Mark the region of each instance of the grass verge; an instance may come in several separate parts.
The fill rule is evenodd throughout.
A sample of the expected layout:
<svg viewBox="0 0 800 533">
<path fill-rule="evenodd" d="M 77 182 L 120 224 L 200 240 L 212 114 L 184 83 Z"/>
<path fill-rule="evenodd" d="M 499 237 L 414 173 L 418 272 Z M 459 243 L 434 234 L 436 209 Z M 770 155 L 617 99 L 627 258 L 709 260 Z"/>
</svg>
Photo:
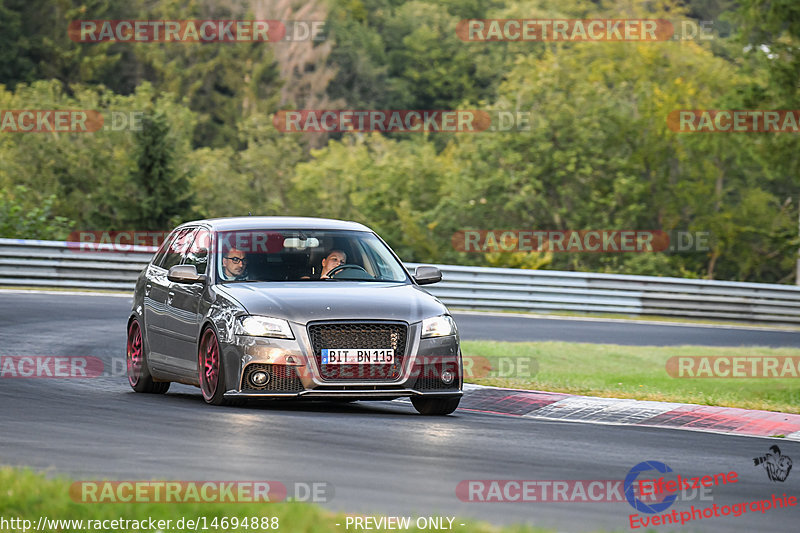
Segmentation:
<svg viewBox="0 0 800 533">
<path fill-rule="evenodd" d="M 171 520 L 170 527 L 163 528 L 162 533 L 181 532 L 194 529 L 176 527 L 177 521 L 205 517 L 206 531 L 233 531 L 253 533 L 254 527 L 232 527 L 231 516 L 240 519 L 257 517 L 259 526 L 255 531 L 288 531 L 294 533 L 341 533 L 346 530 L 346 514 L 329 512 L 316 505 L 295 502 L 263 503 L 80 503 L 73 500 L 69 493 L 72 480 L 62 477 L 50 478 L 26 469 L 0 467 L 0 517 L 6 520 L 18 518 L 31 521 L 28 530 L 35 531 L 40 519 L 83 521 L 80 525 L 74 522 L 42 528 L 40 532 L 130 531 L 140 533 L 156 533 L 148 525 L 147 520 Z M 467 532 L 492 533 L 542 533 L 548 530 L 524 526 L 497 527 L 481 522 L 455 519 L 452 529 Z M 262 517 L 268 517 L 268 525 L 276 516 L 278 528 L 265 529 L 260 527 Z M 145 523 L 135 529 L 132 523 L 120 523 L 114 528 L 111 520 L 133 520 Z M 0 525 L 2 531 L 24 531 L 21 522 L 18 528 Z M 220 527 L 222 517 L 229 517 L 225 527 Z M 403 531 L 431 531 L 411 527 Z M 214 517 L 218 518 L 217 527 L 211 527 Z M 411 517 L 412 525 L 417 517 Z M 205 531 L 201 525 L 197 531 Z"/>
<path fill-rule="evenodd" d="M 557 342 L 532 342 L 462 341 L 462 351 L 465 357 L 469 356 L 486 358 L 494 370 L 486 377 L 479 371 L 464 378 L 468 383 L 521 389 L 571 393 L 580 395 L 674 402 L 800 413 L 800 378 L 673 378 L 666 371 L 667 360 L 673 356 L 789 356 L 800 357 L 800 349 L 786 348 L 742 347 L 728 348 L 697 346 L 657 347 Z"/>
<path fill-rule="evenodd" d="M 734 327 L 753 329 L 762 329 L 784 331 L 800 331 L 800 325 L 787 323 L 754 322 L 718 319 L 711 319 L 696 317 L 684 317 L 653 315 L 636 315 L 616 313 L 597 313 L 562 310 L 549 313 L 520 310 L 511 310 L 499 309 L 488 312 L 483 310 L 461 308 L 449 306 L 450 311 L 456 314 L 460 312 L 502 314 L 517 315 L 534 318 L 555 319 L 583 318 L 599 320 L 619 320 L 629 322 L 673 323 L 677 325 L 715 326 Z"/>
</svg>

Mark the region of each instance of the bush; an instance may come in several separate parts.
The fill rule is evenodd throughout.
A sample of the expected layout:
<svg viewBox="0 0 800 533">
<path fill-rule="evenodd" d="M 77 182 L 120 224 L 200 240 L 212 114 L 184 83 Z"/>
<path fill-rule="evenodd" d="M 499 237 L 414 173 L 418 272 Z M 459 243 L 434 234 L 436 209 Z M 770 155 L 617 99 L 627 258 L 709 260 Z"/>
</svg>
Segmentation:
<svg viewBox="0 0 800 533">
<path fill-rule="evenodd" d="M 0 237 L 7 238 L 18 238 L 60 240 L 66 240 L 70 230 L 74 226 L 74 222 L 64 217 L 54 215 L 53 208 L 56 201 L 56 195 L 51 195 L 40 201 L 27 187 L 19 185 L 8 191 L 0 191 Z"/>
</svg>

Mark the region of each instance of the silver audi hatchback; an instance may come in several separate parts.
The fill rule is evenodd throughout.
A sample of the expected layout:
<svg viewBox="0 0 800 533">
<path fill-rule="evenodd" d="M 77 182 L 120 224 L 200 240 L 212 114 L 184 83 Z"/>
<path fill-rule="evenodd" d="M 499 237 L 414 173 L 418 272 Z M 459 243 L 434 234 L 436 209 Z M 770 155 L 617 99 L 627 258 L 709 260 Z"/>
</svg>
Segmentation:
<svg viewBox="0 0 800 533">
<path fill-rule="evenodd" d="M 434 266 L 419 266 L 411 276 L 393 251 L 370 229 L 358 223 L 326 219 L 291 217 L 240 217 L 189 222 L 173 229 L 137 280 L 127 331 L 127 369 L 130 385 L 136 392 L 165 393 L 173 381 L 198 386 L 206 403 L 216 405 L 240 403 L 247 399 L 388 400 L 409 396 L 418 413 L 433 415 L 451 414 L 460 403 L 463 375 L 457 326 L 444 305 L 419 286 L 441 281 L 441 272 Z"/>
</svg>

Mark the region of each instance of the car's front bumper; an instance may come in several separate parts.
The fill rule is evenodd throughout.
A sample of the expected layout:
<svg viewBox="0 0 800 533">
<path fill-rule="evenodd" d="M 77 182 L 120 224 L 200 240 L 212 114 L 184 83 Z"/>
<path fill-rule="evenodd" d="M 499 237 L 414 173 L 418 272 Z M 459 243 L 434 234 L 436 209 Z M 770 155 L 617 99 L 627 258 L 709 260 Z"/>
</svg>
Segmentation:
<svg viewBox="0 0 800 533">
<path fill-rule="evenodd" d="M 235 336 L 222 348 L 226 353 L 227 369 L 234 370 L 227 381 L 225 398 L 322 399 L 364 399 L 387 400 L 405 397 L 460 397 L 463 375 L 458 335 L 420 339 L 420 323 L 408 325 L 402 364 L 394 379 L 360 379 L 356 376 L 331 378 L 324 376 L 305 326 L 291 324 L 296 339 L 282 339 Z M 260 370 L 270 373 L 270 381 L 266 387 L 255 387 L 249 379 L 251 373 Z M 450 383 L 443 382 L 442 375 L 446 370 L 455 375 Z"/>
</svg>

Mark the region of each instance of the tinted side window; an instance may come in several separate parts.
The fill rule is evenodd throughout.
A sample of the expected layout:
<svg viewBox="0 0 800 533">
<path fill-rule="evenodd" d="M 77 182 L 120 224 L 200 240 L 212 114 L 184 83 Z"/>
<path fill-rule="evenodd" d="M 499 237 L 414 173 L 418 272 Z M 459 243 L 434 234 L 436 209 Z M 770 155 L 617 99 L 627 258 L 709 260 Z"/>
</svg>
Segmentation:
<svg viewBox="0 0 800 533">
<path fill-rule="evenodd" d="M 172 243 L 177 236 L 179 232 L 178 231 L 174 231 L 170 233 L 161 245 L 154 257 L 152 264 L 156 266 L 163 266 L 164 258 L 168 249 L 171 247 Z"/>
<path fill-rule="evenodd" d="M 198 274 L 205 274 L 207 269 L 209 254 L 211 234 L 208 230 L 201 228 L 195 235 L 193 243 L 186 253 L 184 264 L 195 266 Z"/>
<path fill-rule="evenodd" d="M 180 264 L 186 252 L 190 247 L 194 233 L 198 228 L 184 228 L 178 232 L 175 239 L 170 243 L 166 250 L 164 257 L 163 262 L 160 266 L 168 270 L 173 266 Z"/>
</svg>

